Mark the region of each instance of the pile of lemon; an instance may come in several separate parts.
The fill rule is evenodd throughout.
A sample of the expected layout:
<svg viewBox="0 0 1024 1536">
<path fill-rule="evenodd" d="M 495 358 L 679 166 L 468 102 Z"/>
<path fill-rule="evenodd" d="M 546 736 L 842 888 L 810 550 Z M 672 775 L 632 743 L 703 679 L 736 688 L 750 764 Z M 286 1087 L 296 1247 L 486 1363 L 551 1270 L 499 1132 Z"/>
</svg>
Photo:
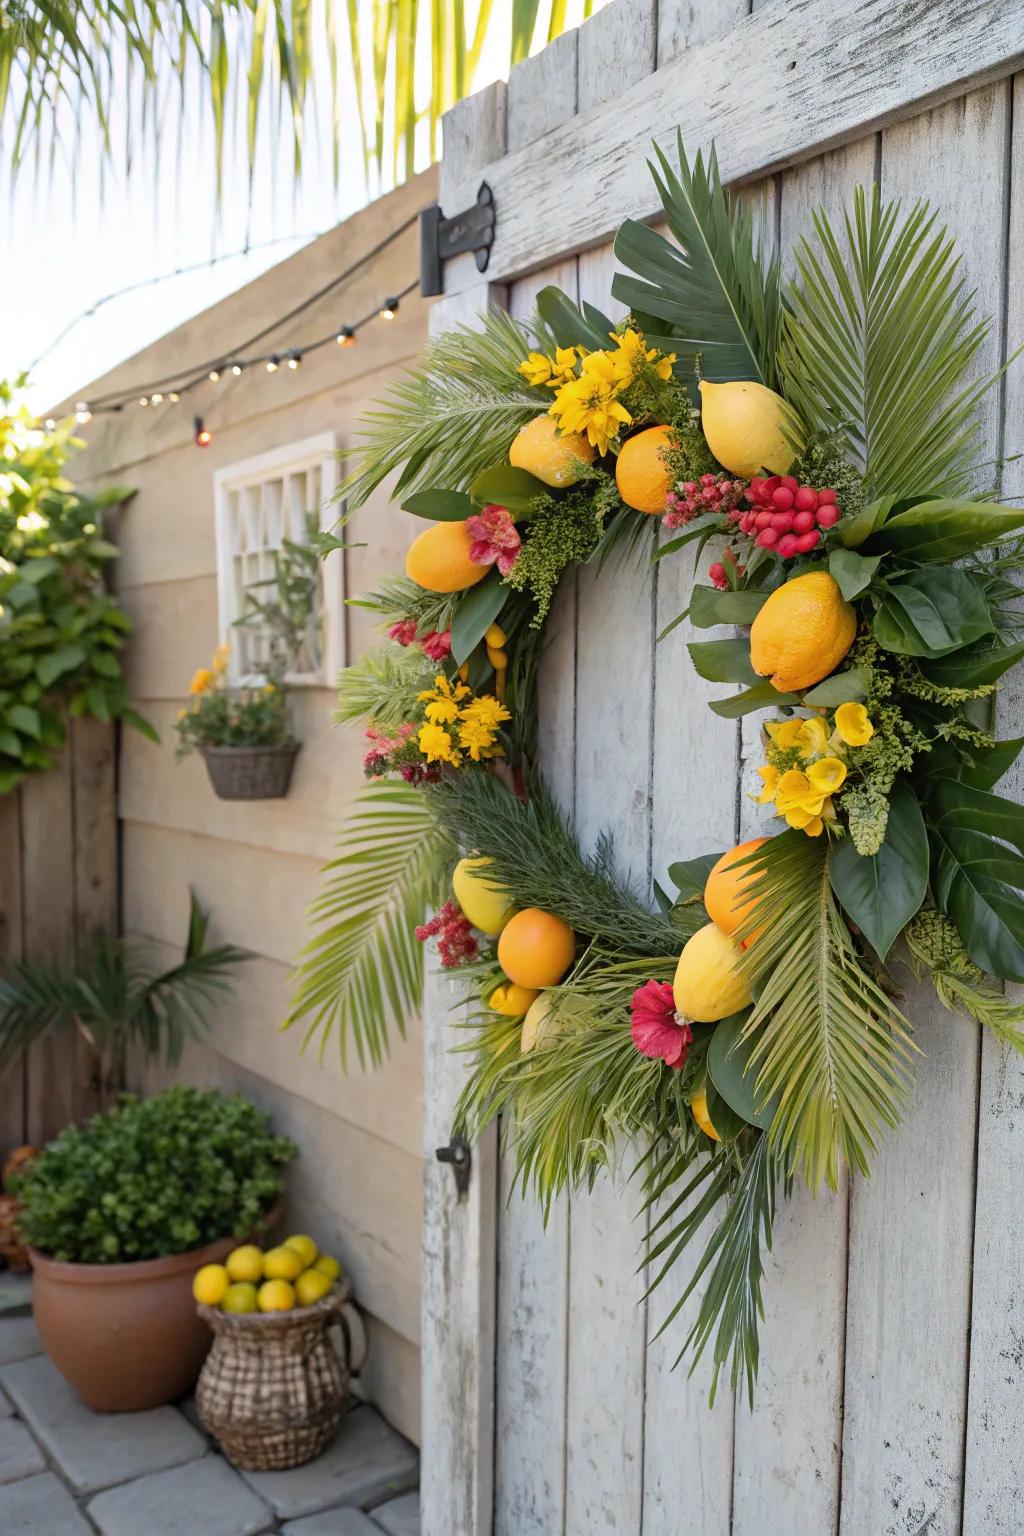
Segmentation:
<svg viewBox="0 0 1024 1536">
<path fill-rule="evenodd" d="M 250 1243 L 234 1249 L 223 1264 L 207 1264 L 198 1269 L 193 1282 L 193 1295 L 197 1302 L 232 1313 L 281 1312 L 312 1305 L 324 1298 L 340 1278 L 341 1266 L 335 1258 L 321 1253 L 312 1237 L 300 1234 L 289 1237 L 280 1245 L 265 1251 Z"/>
</svg>

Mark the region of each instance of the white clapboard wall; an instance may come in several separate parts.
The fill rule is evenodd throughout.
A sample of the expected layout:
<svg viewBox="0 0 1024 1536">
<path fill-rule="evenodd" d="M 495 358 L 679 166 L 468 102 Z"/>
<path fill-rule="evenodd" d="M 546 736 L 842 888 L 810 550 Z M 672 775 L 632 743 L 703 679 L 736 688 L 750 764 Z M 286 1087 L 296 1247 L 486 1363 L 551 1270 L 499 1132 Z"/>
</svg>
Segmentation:
<svg viewBox="0 0 1024 1536">
<path fill-rule="evenodd" d="M 469 1198 L 458 1202 L 449 1170 L 428 1176 L 424 1289 L 423 1536 L 955 1536 L 1024 1534 L 1024 1069 L 920 989 L 908 994 L 922 1056 L 907 1121 L 883 1149 L 870 1180 L 854 1179 L 838 1194 L 782 1204 L 767 1270 L 760 1383 L 754 1408 L 725 1386 L 707 1408 L 708 1371 L 671 1370 L 680 1330 L 654 1341 L 672 1285 L 644 1303 L 635 1192 L 610 1179 L 554 1208 L 545 1231 L 536 1208 L 509 1194 L 510 1170 L 491 1144 L 477 1150 Z M 976 369 L 989 372 L 1024 342 L 1024 75 L 1024 0 L 614 0 L 606 9 L 446 117 L 440 200 L 447 214 L 473 202 L 481 178 L 495 191 L 498 224 L 490 268 L 482 278 L 468 256 L 447 265 L 446 295 L 431 312 L 435 332 L 496 304 L 528 319 L 537 290 L 549 281 L 610 311 L 611 234 L 625 215 L 655 219 L 659 208 L 643 163 L 654 137 L 669 149 L 679 124 L 689 151 L 716 140 L 724 176 L 741 184 L 763 234 L 791 272 L 793 245 L 817 205 L 837 214 L 856 184 L 878 182 L 885 196 L 932 198 L 961 242 L 967 281 L 994 322 Z M 760 754 L 756 716 L 734 725 L 711 715 L 685 650 L 685 625 L 658 645 L 654 637 L 685 604 L 692 563 L 683 555 L 650 570 L 581 571 L 562 586 L 549 627 L 540 698 L 544 772 L 586 847 L 610 828 L 620 869 L 647 890 L 671 863 L 768 830 L 748 796 Z M 449 995 L 438 981 L 427 1004 L 427 1150 L 445 1142 L 465 1062 L 450 1054 Z M 1024 365 L 987 398 L 984 457 L 1008 459 L 1024 450 Z M 1021 734 L 1024 683 L 1009 683 L 999 703 L 1002 734 Z M 1006 498 L 1024 496 L 1024 463 L 1010 461 L 1001 476 Z"/>
</svg>

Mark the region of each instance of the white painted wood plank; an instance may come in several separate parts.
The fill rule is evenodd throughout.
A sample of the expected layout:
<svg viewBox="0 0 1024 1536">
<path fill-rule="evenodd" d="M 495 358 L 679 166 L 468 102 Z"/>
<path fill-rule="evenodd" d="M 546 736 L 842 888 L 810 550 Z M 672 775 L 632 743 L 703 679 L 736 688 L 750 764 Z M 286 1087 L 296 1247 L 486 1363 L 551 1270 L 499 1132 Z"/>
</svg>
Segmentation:
<svg viewBox="0 0 1024 1536">
<path fill-rule="evenodd" d="M 658 10 L 657 60 L 659 68 L 691 50 L 720 36 L 746 18 L 751 8 L 748 0 L 659 0 Z"/>
<path fill-rule="evenodd" d="M 882 1150 L 870 1180 L 854 1180 L 851 1211 L 841 1536 L 910 1536 L 926 1526 L 929 1536 L 960 1536 L 974 1197 L 976 1113 L 980 1051 L 976 1033 L 939 1006 L 930 985 L 910 986 L 905 1002 L 923 1052 L 907 1120 Z M 960 245 L 981 310 L 998 318 L 977 368 L 985 371 L 998 362 L 1007 164 L 1008 89 L 1000 84 L 924 115 L 882 136 L 881 178 L 884 195 L 928 196 L 938 202 Z M 994 401 L 988 412 L 990 446 L 994 446 Z"/>
<path fill-rule="evenodd" d="M 761 1536 L 766 1508 L 790 1536 L 814 1536 L 835 1530 L 839 1506 L 847 1264 L 848 1186 L 845 1179 L 838 1194 L 820 1193 L 815 1199 L 801 1186 L 778 1209 L 772 1253 L 765 1259 L 765 1317 L 761 1327 L 761 1367 L 756 1400 L 752 1411 L 743 1396 L 737 1403 L 733 1536 Z M 874 174 L 875 136 L 784 173 L 780 178 L 779 227 L 784 272 L 792 274 L 794 243 L 812 230 L 811 213 L 821 206 L 835 222 L 859 182 L 870 183 Z M 771 715 L 756 714 L 742 721 L 743 763 L 740 827 L 741 839 L 774 834 L 781 826 L 748 798 L 759 782 L 755 769 L 764 760 L 760 722 Z"/>
<path fill-rule="evenodd" d="M 515 65 L 510 72 L 507 89 L 507 133 L 509 153 L 529 146 L 574 115 L 577 101 L 577 31 L 573 29 L 562 34 L 539 52 Z M 562 176 L 572 175 L 572 166 L 561 167 Z"/>
<path fill-rule="evenodd" d="M 618 1536 L 640 1530 L 642 1497 L 645 1310 L 642 1305 L 643 1276 L 637 1274 L 643 1228 L 635 1218 L 637 1190 L 624 1184 L 629 1162 L 617 1180 L 602 1175 L 591 1194 L 572 1198 L 570 1218 L 570 1275 L 565 1536 Z M 599 575 L 590 567 L 578 575 L 576 778 L 576 826 L 583 846 L 591 849 L 602 830 L 613 831 L 616 868 L 645 887 L 648 883 L 653 602 L 650 572 L 634 563 L 614 563 Z M 580 259 L 579 297 L 603 306 L 607 304 L 612 264 L 610 249 Z"/>
<path fill-rule="evenodd" d="M 1024 1061 L 986 1032 L 982 1038 L 982 1052 L 967 1431 L 963 1531 L 984 1531 L 987 1536 L 1006 1536 L 1024 1529 L 1024 1483 L 1020 1469 L 1020 1447 L 1024 1429 L 1024 1288 L 1024 1231 L 1016 1215 L 1020 1199 L 1020 1170 L 1024 1157 Z M 1020 258 L 1024 247 L 1024 76 L 1015 80 L 1008 241 L 1006 354 L 1011 356 L 1024 340 L 1024 283 Z M 1024 374 L 1018 362 L 1006 374 L 1003 453 L 1009 458 L 1024 451 Z M 1021 733 L 1024 716 L 1024 682 L 1017 667 L 1007 675 L 996 705 L 997 734 L 1007 738 Z M 1001 489 L 1003 497 L 1018 503 L 1024 492 L 1024 459 L 1004 464 Z M 1020 802 L 1024 799 L 1024 773 L 1019 762 L 998 787 L 998 792 Z M 1023 989 L 1009 986 L 1008 991 L 1019 1000 Z"/>
<path fill-rule="evenodd" d="M 854 0 L 777 0 L 741 22 L 728 34 L 690 50 L 658 72 L 657 88 L 642 79 L 614 99 L 585 111 L 539 140 L 487 166 L 484 173 L 496 197 L 497 227 L 490 265 L 492 282 L 516 276 L 607 240 L 626 216 L 649 218 L 658 211 L 652 183 L 640 172 L 654 139 L 671 150 L 677 123 L 690 149 L 716 140 L 726 181 L 747 180 L 795 163 L 882 126 L 911 117 L 925 105 L 951 99 L 971 87 L 1011 74 L 1024 60 L 1024 0 L 951 0 L 891 6 Z M 463 179 L 461 198 L 473 198 L 481 174 L 477 167 Z M 445 288 L 453 292 L 466 278 L 450 267 Z"/>
<path fill-rule="evenodd" d="M 613 0 L 578 29 L 578 98 L 581 109 L 587 109 L 618 97 L 626 87 L 649 76 L 655 69 L 657 25 L 655 0 Z"/>
<path fill-rule="evenodd" d="M 495 1536 L 550 1536 L 562 1530 L 564 1511 L 566 1352 L 568 1289 L 568 1199 L 555 1202 L 545 1229 L 541 1207 L 532 1196 L 512 1191 L 516 1159 L 506 1153 L 501 1156 L 499 1179 L 495 1495 Z M 545 630 L 546 649 L 541 665 L 538 689 L 540 757 L 545 783 L 571 815 L 574 771 L 575 580 L 568 578 Z M 533 312 L 537 290 L 549 282 L 576 296 L 576 263 L 574 259 L 514 286 L 509 295 L 510 312 L 527 321 Z"/>
</svg>

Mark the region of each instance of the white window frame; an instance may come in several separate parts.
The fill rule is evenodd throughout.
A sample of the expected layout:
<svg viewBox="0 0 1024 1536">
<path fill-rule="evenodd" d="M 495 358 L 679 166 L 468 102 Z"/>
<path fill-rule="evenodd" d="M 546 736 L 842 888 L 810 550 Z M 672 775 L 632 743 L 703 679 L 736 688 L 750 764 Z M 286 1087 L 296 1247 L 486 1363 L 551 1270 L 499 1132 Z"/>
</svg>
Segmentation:
<svg viewBox="0 0 1024 1536">
<path fill-rule="evenodd" d="M 258 489 L 262 483 L 317 468 L 320 474 L 319 526 L 323 532 L 335 527 L 341 511 L 331 500 L 339 481 L 339 446 L 335 432 L 325 432 L 267 451 L 214 471 L 214 495 L 219 628 L 221 641 L 231 646 L 228 679 L 235 684 L 244 682 L 238 655 L 238 632 L 233 625 L 242 612 L 234 565 L 237 553 L 231 506 L 232 494 Z M 333 687 L 346 662 L 345 627 L 345 577 L 342 551 L 332 551 L 321 563 L 322 608 L 321 613 L 322 651 L 320 667 L 315 671 L 290 674 L 287 679 L 291 686 Z"/>
</svg>

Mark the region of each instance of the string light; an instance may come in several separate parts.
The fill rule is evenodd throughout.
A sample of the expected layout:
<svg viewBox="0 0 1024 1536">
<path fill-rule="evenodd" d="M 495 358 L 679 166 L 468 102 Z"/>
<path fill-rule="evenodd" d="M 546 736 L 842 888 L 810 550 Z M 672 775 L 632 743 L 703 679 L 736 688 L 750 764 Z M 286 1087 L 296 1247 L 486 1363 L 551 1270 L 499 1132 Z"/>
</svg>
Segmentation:
<svg viewBox="0 0 1024 1536">
<path fill-rule="evenodd" d="M 44 424 L 46 431 L 52 432 L 56 426 L 56 422 L 54 418 L 46 418 Z"/>
<path fill-rule="evenodd" d="M 395 319 L 398 312 L 400 300 L 396 295 L 386 299 L 379 312 L 379 317 L 381 320 L 388 321 Z"/>
<path fill-rule="evenodd" d="M 150 404 L 148 396 L 143 395 L 139 400 L 139 405 L 142 407 L 146 407 Z"/>
<path fill-rule="evenodd" d="M 155 405 L 159 405 L 163 402 L 164 398 L 162 393 L 156 392 L 151 397 L 151 404 Z"/>
<path fill-rule="evenodd" d="M 180 394 L 175 391 L 170 391 L 167 397 L 169 402 L 176 403 L 180 400 Z"/>
<path fill-rule="evenodd" d="M 208 376 L 209 381 L 215 383 L 220 381 L 221 375 L 220 370 L 216 368 L 209 370 Z"/>
<path fill-rule="evenodd" d="M 342 326 L 337 334 L 336 339 L 338 345 L 344 348 L 351 348 L 356 346 L 357 342 L 356 334 L 353 328 L 349 326 Z"/>
<path fill-rule="evenodd" d="M 279 360 L 277 356 L 271 356 L 266 363 L 266 371 L 269 373 L 273 373 L 277 371 L 279 364 Z"/>
<path fill-rule="evenodd" d="M 231 365 L 231 372 L 233 376 L 237 377 L 241 375 L 243 371 L 243 367 L 240 363 L 236 362 Z"/>
<path fill-rule="evenodd" d="M 76 422 L 84 425 L 92 419 L 92 413 L 87 402 L 80 399 L 76 404 L 75 411 Z"/>
<path fill-rule="evenodd" d="M 196 446 L 200 448 L 205 448 L 209 446 L 212 441 L 212 433 L 206 428 L 202 417 L 196 416 L 194 419 L 194 438 Z"/>
<path fill-rule="evenodd" d="M 287 365 L 290 370 L 295 371 L 299 368 L 301 361 L 301 354 L 294 350 L 287 358 Z"/>
</svg>

